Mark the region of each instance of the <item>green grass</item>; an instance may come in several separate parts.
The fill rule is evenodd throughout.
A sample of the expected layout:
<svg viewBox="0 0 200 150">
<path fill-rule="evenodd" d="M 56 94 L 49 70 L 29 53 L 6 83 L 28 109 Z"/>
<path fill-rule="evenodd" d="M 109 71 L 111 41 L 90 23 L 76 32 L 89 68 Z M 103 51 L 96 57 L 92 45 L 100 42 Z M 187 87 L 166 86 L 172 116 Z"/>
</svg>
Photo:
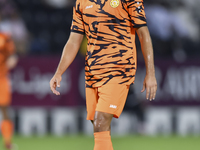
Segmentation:
<svg viewBox="0 0 200 150">
<path fill-rule="evenodd" d="M 176 136 L 162 137 L 157 137 L 135 136 L 131 136 L 115 137 L 113 136 L 112 140 L 113 142 L 114 150 L 200 150 L 200 137 L 180 137 Z M 13 140 L 18 146 L 20 148 L 17 150 L 93 150 L 93 137 L 84 136 L 82 135 L 78 135 L 74 136 L 70 136 L 62 137 L 59 138 L 54 136 L 36 137 L 28 137 L 30 138 L 19 136 L 15 136 Z"/>
</svg>

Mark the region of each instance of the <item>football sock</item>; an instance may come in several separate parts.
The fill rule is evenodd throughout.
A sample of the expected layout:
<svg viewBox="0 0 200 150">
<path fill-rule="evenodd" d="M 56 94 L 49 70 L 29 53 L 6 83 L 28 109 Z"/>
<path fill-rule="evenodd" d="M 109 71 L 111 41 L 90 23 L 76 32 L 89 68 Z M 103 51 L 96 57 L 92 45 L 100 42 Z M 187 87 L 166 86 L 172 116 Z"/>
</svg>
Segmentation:
<svg viewBox="0 0 200 150">
<path fill-rule="evenodd" d="M 13 132 L 13 123 L 9 120 L 3 120 L 1 123 L 1 132 L 5 143 L 11 143 L 12 136 Z"/>
<path fill-rule="evenodd" d="M 94 146 L 94 150 L 113 150 L 112 142 L 111 140 L 110 131 L 104 131 L 102 132 L 95 132 L 94 135 L 94 142 L 95 140 Z"/>
</svg>

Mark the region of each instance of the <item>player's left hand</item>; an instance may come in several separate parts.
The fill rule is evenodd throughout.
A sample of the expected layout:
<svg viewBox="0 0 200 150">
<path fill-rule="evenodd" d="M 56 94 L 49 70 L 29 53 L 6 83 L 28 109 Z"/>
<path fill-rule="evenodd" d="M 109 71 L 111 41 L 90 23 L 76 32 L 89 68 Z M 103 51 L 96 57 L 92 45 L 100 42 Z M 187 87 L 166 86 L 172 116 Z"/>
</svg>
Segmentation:
<svg viewBox="0 0 200 150">
<path fill-rule="evenodd" d="M 61 75 L 59 75 L 55 74 L 50 81 L 50 88 L 52 92 L 56 95 L 60 95 L 60 92 L 55 89 L 58 87 L 60 87 L 60 83 L 62 79 Z"/>
<path fill-rule="evenodd" d="M 151 101 L 155 99 L 157 88 L 157 82 L 155 76 L 156 75 L 146 75 L 143 83 L 143 88 L 141 92 L 144 92 L 146 88 L 146 99 Z"/>
</svg>

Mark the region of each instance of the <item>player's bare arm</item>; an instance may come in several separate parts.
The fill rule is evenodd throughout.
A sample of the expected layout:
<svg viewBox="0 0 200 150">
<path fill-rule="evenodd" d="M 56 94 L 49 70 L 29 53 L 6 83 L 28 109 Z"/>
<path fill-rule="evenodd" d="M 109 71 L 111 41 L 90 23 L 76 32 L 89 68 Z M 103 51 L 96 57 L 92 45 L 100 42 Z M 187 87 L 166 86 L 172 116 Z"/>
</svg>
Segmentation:
<svg viewBox="0 0 200 150">
<path fill-rule="evenodd" d="M 50 81 L 50 87 L 53 93 L 57 95 L 61 95 L 60 94 L 56 89 L 56 87 L 60 87 L 60 83 L 62 79 L 62 75 L 73 61 L 75 58 L 78 51 L 84 35 L 73 32 L 71 32 L 70 36 L 65 46 L 64 47 L 63 51 L 59 64 L 55 73 L 53 77 Z"/>
<path fill-rule="evenodd" d="M 136 30 L 137 33 L 141 44 L 141 47 L 143 55 L 145 61 L 146 71 L 146 75 L 143 84 L 143 88 L 141 92 L 144 92 L 146 88 L 146 99 L 149 99 L 150 101 L 155 99 L 157 88 L 157 82 L 155 76 L 154 60 L 153 53 L 153 49 L 151 39 L 147 26 L 145 26 L 137 29 Z"/>
</svg>

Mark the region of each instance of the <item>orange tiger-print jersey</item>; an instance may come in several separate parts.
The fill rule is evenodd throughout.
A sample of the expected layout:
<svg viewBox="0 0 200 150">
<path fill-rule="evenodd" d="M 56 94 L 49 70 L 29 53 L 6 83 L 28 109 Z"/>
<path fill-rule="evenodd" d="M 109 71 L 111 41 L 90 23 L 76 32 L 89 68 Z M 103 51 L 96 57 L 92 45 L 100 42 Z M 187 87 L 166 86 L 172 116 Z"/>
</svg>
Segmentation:
<svg viewBox="0 0 200 150">
<path fill-rule="evenodd" d="M 135 29 L 142 26 L 146 26 L 146 20 L 143 3 L 143 0 L 77 0 L 74 8 L 72 25 L 70 31 L 86 35 L 88 41 L 86 58 L 85 65 L 85 71 L 86 87 L 96 87 L 101 86 L 107 83 L 114 83 L 125 84 L 129 85 L 134 82 L 136 69 L 136 59 L 135 36 Z"/>
</svg>

